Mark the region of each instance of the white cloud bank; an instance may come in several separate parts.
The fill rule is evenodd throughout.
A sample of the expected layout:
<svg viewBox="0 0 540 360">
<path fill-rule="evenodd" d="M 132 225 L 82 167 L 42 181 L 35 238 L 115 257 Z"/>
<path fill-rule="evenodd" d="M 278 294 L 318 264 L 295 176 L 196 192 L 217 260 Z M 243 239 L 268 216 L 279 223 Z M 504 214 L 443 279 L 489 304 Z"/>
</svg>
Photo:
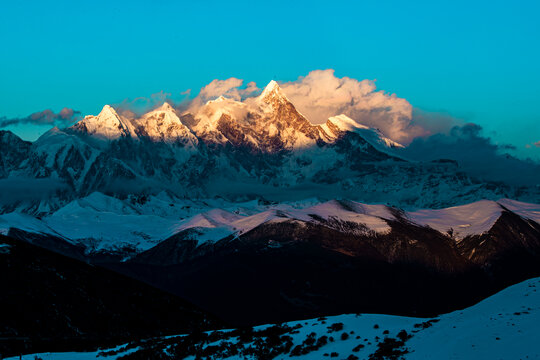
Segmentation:
<svg viewBox="0 0 540 360">
<path fill-rule="evenodd" d="M 295 81 L 280 83 L 282 90 L 300 112 L 306 116 L 313 124 L 320 124 L 326 122 L 329 117 L 345 114 L 361 124 L 381 130 L 386 136 L 398 142 L 409 143 L 416 137 L 429 134 L 425 128 L 413 123 L 413 108 L 408 101 L 393 94 L 388 94 L 383 91 L 377 90 L 373 80 L 358 80 L 347 77 L 339 78 L 334 75 L 334 70 L 314 70 L 304 77 L 300 77 Z M 193 110 L 202 105 L 207 101 L 218 97 L 222 95 L 235 100 L 242 100 L 250 96 L 257 94 L 260 90 L 253 81 L 248 83 L 246 87 L 242 87 L 243 80 L 235 78 L 230 78 L 225 80 L 214 80 L 209 84 L 202 88 L 198 96 L 192 102 L 189 108 Z"/>
<path fill-rule="evenodd" d="M 190 108 L 196 108 L 202 105 L 208 101 L 216 98 L 220 96 L 224 96 L 239 101 L 253 95 L 259 91 L 260 91 L 255 82 L 249 82 L 245 88 L 242 87 L 244 81 L 233 77 L 225 80 L 220 80 L 216 79 L 201 89 L 197 97 L 191 102 Z"/>
<path fill-rule="evenodd" d="M 305 77 L 301 77 L 296 81 L 281 84 L 283 91 L 295 106 L 312 122 L 317 124 L 326 122 L 327 118 L 343 113 L 360 123 L 367 126 L 380 129 L 387 137 L 399 142 L 408 143 L 415 137 L 427 134 L 422 127 L 412 124 L 412 106 L 408 101 L 393 94 L 388 94 L 383 91 L 377 91 L 374 80 L 364 80 L 360 81 L 347 77 L 339 78 L 334 75 L 334 70 L 314 70 Z"/>
</svg>

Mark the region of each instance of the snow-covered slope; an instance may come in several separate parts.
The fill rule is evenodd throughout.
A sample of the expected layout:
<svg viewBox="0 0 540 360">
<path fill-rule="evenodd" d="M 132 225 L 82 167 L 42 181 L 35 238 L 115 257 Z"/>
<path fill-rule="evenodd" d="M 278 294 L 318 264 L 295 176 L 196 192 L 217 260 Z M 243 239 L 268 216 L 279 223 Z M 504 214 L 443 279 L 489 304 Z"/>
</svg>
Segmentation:
<svg viewBox="0 0 540 360">
<path fill-rule="evenodd" d="M 502 199 L 497 202 L 505 208 L 523 217 L 540 223 L 540 205 L 536 204 L 530 204 L 509 199 Z"/>
<path fill-rule="evenodd" d="M 193 337 L 179 336 L 153 340 L 143 345 L 146 354 L 158 354 L 165 359 L 181 358 L 194 359 L 197 352 L 176 353 L 174 344 L 181 344 L 177 349 L 187 349 L 186 344 L 199 344 L 210 355 L 217 359 L 255 359 L 257 354 L 267 354 L 266 358 L 285 359 L 291 358 L 310 359 L 338 358 L 343 359 L 465 359 L 540 359 L 537 337 L 537 326 L 540 321 L 540 278 L 534 278 L 508 288 L 471 307 L 429 319 L 370 314 L 353 314 L 290 322 L 280 325 L 266 325 L 253 328 L 251 332 L 230 330 L 210 332 L 205 340 L 203 335 L 196 343 Z M 81 359 L 86 360 L 100 358 L 114 359 L 141 350 L 138 346 L 131 346 L 116 347 L 118 354 L 112 352 L 62 353 L 46 353 L 26 355 L 22 359 L 33 359 L 35 355 L 44 360 Z"/>
<path fill-rule="evenodd" d="M 540 358 L 540 350 L 535 340 L 537 325 L 540 318 L 540 278 L 535 278 L 510 287 L 491 297 L 469 308 L 440 316 L 440 320 L 431 327 L 418 332 L 405 344 L 413 351 L 405 357 L 409 359 L 450 359 L 454 358 L 471 359 L 487 358 L 492 359 L 535 359 Z"/>
<path fill-rule="evenodd" d="M 329 201 L 318 205 L 301 208 L 294 207 L 288 204 L 279 204 L 275 206 L 259 206 L 255 208 L 267 210 L 250 215 L 244 216 L 220 209 L 215 209 L 197 215 L 182 222 L 180 226 L 176 228 L 177 233 L 191 228 L 220 229 L 223 236 L 244 234 L 263 224 L 280 222 L 292 220 L 298 220 L 306 222 L 318 222 L 320 218 L 326 221 L 349 222 L 365 226 L 369 229 L 379 233 L 386 233 L 390 232 L 390 227 L 384 219 L 395 219 L 384 205 L 368 205 L 352 202 Z"/>
<path fill-rule="evenodd" d="M 335 140 L 347 132 L 355 132 L 360 134 L 374 146 L 381 146 L 381 148 L 403 148 L 403 145 L 384 136 L 379 130 L 370 128 L 364 125 L 360 124 L 356 121 L 343 114 L 342 114 L 329 118 L 325 124 L 320 125 L 320 127 L 323 131 L 323 136 L 331 141 Z"/>
<path fill-rule="evenodd" d="M 23 213 L 14 212 L 6 214 L 0 215 L 0 234 L 7 235 L 11 228 L 15 228 L 23 230 L 34 233 L 45 234 L 51 234 L 58 235 L 58 233 L 50 227 L 44 222 L 32 216 Z"/>
<path fill-rule="evenodd" d="M 59 129 L 55 127 L 42 135 L 32 146 L 33 151 L 29 160 L 29 170 L 31 174 L 39 178 L 44 177 L 54 177 L 64 180 L 79 190 L 83 185 L 84 179 L 90 169 L 91 165 L 97 158 L 101 151 L 91 146 L 74 134 Z"/>
<path fill-rule="evenodd" d="M 122 200 L 96 192 L 86 197 L 75 200 L 47 216 L 37 218 L 15 212 L 0 215 L 0 231 L 7 233 L 10 227 L 34 233 L 43 233 L 62 237 L 88 248 L 89 252 L 110 251 L 117 252 L 128 247 L 136 252 L 144 251 L 175 234 L 190 229 L 200 229 L 200 236 L 194 238 L 201 244 L 207 241 L 218 241 L 230 235 L 238 236 L 264 224 L 288 221 L 298 221 L 321 225 L 346 233 L 351 232 L 358 235 L 371 236 L 388 234 L 392 231 L 391 222 L 399 220 L 397 213 L 415 225 L 430 227 L 459 241 L 468 236 L 482 234 L 490 230 L 506 208 L 521 217 L 538 222 L 538 205 L 503 199 L 497 202 L 484 200 L 465 205 L 438 210 L 425 209 L 407 213 L 384 205 L 370 205 L 348 200 L 334 200 L 323 202 L 312 199 L 300 202 L 286 202 L 274 204 L 265 204 L 255 201 L 239 203 L 208 199 L 197 201 L 174 198 L 163 193 L 148 197 L 142 203 L 136 196 Z"/>
<path fill-rule="evenodd" d="M 62 208 L 50 216 L 42 220 L 47 226 L 54 229 L 59 234 L 75 243 L 83 244 L 89 252 L 112 251 L 120 251 L 129 248 L 139 251 L 147 249 L 174 234 L 175 226 L 174 220 L 152 215 L 117 213 L 99 210 L 77 200 Z"/>
<path fill-rule="evenodd" d="M 500 216 L 503 210 L 500 204 L 494 201 L 483 200 L 474 203 L 438 210 L 429 209 L 412 212 L 407 213 L 408 218 L 415 223 L 431 227 L 443 233 L 451 233 L 456 239 L 462 239 L 467 236 L 481 234 L 489 230 Z M 530 204 L 521 203 L 521 207 L 515 206 L 514 209 L 524 211 L 532 206 Z M 509 200 L 500 200 L 503 204 Z"/>
<path fill-rule="evenodd" d="M 210 143 L 214 143 L 223 144 L 234 139 L 230 139 L 222 132 L 223 128 L 226 124 L 227 120 L 234 120 L 236 127 L 246 118 L 249 112 L 248 105 L 222 96 L 214 100 L 210 100 L 193 115 L 198 123 L 193 127 L 193 131 L 201 138 Z M 248 134 L 239 131 L 238 136 L 246 136 L 241 140 L 254 142 L 254 139 L 249 138 Z"/>
</svg>

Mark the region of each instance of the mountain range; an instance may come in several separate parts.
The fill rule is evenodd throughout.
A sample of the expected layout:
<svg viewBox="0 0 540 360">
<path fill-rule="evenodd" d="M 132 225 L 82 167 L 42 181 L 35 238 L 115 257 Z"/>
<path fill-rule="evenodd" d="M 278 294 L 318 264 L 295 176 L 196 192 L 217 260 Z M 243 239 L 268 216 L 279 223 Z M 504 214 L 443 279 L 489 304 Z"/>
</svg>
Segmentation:
<svg viewBox="0 0 540 360">
<path fill-rule="evenodd" d="M 536 203 L 540 201 L 540 188 L 517 186 L 478 179 L 461 170 L 457 162 L 446 159 L 428 162 L 409 161 L 398 154 L 402 145 L 384 136 L 379 130 L 366 127 L 342 114 L 330 117 L 325 124 L 315 125 L 303 116 L 287 98 L 276 82 L 272 81 L 259 96 L 239 101 L 221 96 L 198 107 L 180 112 L 167 103 L 139 117 L 119 115 L 111 106 L 106 105 L 98 116 L 87 116 L 71 127 L 63 129 L 53 128 L 33 143 L 25 142 L 9 131 L 0 131 L 0 182 L 5 189 L 13 188 L 26 195 L 15 197 L 8 191 L 0 196 L 0 213 L 23 212 L 39 216 L 52 213 L 69 202 L 97 191 L 120 198 L 131 195 L 148 196 L 164 192 L 176 199 L 200 199 L 221 197 L 234 202 L 258 199 L 281 202 L 317 197 L 327 199 L 343 198 L 370 203 L 382 203 L 405 208 L 439 208 L 485 199 L 509 198 Z"/>
</svg>

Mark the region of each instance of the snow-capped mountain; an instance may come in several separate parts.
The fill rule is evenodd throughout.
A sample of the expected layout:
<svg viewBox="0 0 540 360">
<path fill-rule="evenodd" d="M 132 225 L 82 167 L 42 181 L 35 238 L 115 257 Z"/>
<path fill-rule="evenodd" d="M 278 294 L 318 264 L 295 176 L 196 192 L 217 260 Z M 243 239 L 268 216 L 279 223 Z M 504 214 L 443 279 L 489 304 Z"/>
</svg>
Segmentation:
<svg viewBox="0 0 540 360">
<path fill-rule="evenodd" d="M 88 116 L 68 129 L 53 128 L 30 145 L 8 132 L 2 132 L 3 150 L 0 154 L 0 180 L 5 182 L 4 187 L 19 179 L 31 189 L 39 188 L 36 183 L 48 179 L 47 191 L 18 199 L 0 198 L 0 212 L 20 211 L 40 215 L 50 213 L 71 201 L 98 191 L 119 197 L 155 195 L 164 191 L 179 199 L 187 197 L 194 199 L 221 197 L 234 201 L 264 199 L 272 201 L 299 200 L 323 194 L 327 199 L 344 198 L 371 203 L 384 203 L 407 208 L 444 207 L 484 199 L 510 198 L 534 202 L 540 202 L 540 187 L 526 188 L 481 181 L 462 172 L 456 162 L 443 161 L 427 162 L 410 162 L 396 156 L 394 150 L 403 146 L 386 137 L 378 130 L 365 127 L 347 116 L 337 114 L 321 125 L 314 125 L 296 109 L 274 80 L 258 96 L 239 101 L 222 96 L 179 114 L 168 102 L 138 118 L 125 118 L 107 104 L 98 116 Z"/>
<path fill-rule="evenodd" d="M 136 137 L 134 126 L 131 122 L 121 118 L 111 106 L 105 105 L 99 115 L 95 116 L 87 116 L 70 128 L 73 130 L 85 134 L 90 135 L 96 138 L 107 140 L 112 140 L 124 137 Z"/>
<path fill-rule="evenodd" d="M 194 116 L 199 121 L 194 128 L 194 132 L 209 143 L 213 142 L 223 144 L 228 143 L 238 147 L 245 147 L 257 151 L 268 153 L 275 153 L 316 146 L 318 140 L 321 140 L 320 128 L 310 123 L 303 115 L 299 113 L 291 102 L 286 97 L 276 82 L 272 80 L 258 97 L 241 102 L 226 98 L 222 96 L 205 104 Z"/>
</svg>

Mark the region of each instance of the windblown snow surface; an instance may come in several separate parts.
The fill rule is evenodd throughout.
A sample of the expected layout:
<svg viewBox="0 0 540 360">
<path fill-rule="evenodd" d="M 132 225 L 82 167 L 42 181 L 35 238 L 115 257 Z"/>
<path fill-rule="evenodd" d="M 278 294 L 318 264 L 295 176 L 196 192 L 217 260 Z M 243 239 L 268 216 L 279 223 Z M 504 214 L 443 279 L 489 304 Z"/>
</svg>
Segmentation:
<svg viewBox="0 0 540 360">
<path fill-rule="evenodd" d="M 401 354 L 397 357 L 386 358 L 423 359 L 540 359 L 540 346 L 538 346 L 538 325 L 540 321 L 540 278 L 534 278 L 510 287 L 491 297 L 471 307 L 430 319 L 371 314 L 351 314 L 291 322 L 280 326 L 293 329 L 284 334 L 292 337 L 293 349 L 302 344 L 310 337 L 317 340 L 326 335 L 327 342 L 319 348 L 292 358 L 313 359 L 335 358 L 340 359 L 356 359 L 352 355 L 360 359 L 383 359 L 381 349 L 391 348 Z M 83 353 L 46 353 L 26 355 L 21 358 L 28 360 L 34 360 L 36 356 L 44 360 L 82 360 L 97 359 L 100 351 Z M 232 330 L 217 331 L 224 337 L 218 342 L 204 344 L 203 348 L 225 342 L 239 345 L 240 350 L 254 343 L 239 343 L 239 338 L 228 335 Z M 99 359 L 114 359 L 137 350 L 137 346 L 114 355 L 107 356 L 102 352 Z M 251 359 L 252 357 L 240 354 L 228 359 Z M 253 328 L 255 333 L 274 325 L 265 325 Z M 290 352 L 275 357 L 279 359 L 291 358 Z"/>
</svg>

